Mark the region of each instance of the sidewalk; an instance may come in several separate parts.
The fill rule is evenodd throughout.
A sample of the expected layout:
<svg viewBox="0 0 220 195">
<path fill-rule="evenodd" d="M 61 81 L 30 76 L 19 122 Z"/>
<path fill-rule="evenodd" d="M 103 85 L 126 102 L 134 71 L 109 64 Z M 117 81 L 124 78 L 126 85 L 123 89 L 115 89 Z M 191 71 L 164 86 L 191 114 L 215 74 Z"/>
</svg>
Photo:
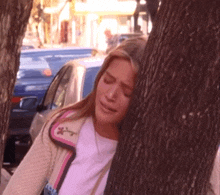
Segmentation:
<svg viewBox="0 0 220 195">
<path fill-rule="evenodd" d="M 1 171 L 1 178 L 0 191 L 0 195 L 2 195 L 3 192 L 8 182 L 11 177 L 11 176 L 6 170 L 2 168 Z"/>
</svg>

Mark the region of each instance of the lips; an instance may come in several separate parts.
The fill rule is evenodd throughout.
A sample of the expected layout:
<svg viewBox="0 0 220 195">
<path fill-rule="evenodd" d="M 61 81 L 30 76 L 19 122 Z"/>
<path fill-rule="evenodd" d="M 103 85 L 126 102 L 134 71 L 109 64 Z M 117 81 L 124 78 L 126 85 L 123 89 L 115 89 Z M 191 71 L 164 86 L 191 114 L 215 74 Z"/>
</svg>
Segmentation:
<svg viewBox="0 0 220 195">
<path fill-rule="evenodd" d="M 115 112 L 118 110 L 115 110 L 115 109 L 108 106 L 100 101 L 100 105 L 101 105 L 103 111 L 106 112 Z"/>
</svg>

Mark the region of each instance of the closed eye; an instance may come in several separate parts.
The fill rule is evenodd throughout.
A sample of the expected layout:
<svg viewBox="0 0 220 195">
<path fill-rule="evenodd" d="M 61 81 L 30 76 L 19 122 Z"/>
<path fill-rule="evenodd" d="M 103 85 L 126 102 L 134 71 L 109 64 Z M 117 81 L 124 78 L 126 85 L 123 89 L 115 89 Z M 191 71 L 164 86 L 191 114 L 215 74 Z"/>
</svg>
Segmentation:
<svg viewBox="0 0 220 195">
<path fill-rule="evenodd" d="M 130 98 L 133 92 L 133 87 L 123 82 L 120 82 L 122 93 L 123 93 L 125 97 Z M 106 71 L 103 79 L 104 83 L 109 84 L 111 84 L 115 82 L 116 80 L 116 78 L 111 74 L 107 71 Z"/>
<path fill-rule="evenodd" d="M 116 77 L 115 79 L 111 74 L 106 71 L 106 73 L 105 73 L 103 81 L 107 84 L 110 84 L 116 81 Z"/>
<path fill-rule="evenodd" d="M 103 83 L 110 84 L 114 81 L 113 80 L 108 78 L 104 78 L 103 80 L 105 82 Z"/>
<path fill-rule="evenodd" d="M 131 96 L 133 92 L 133 87 L 129 86 L 131 85 L 126 84 L 123 82 L 121 82 L 121 87 L 122 85 L 123 92 L 126 97 L 131 97 Z"/>
</svg>

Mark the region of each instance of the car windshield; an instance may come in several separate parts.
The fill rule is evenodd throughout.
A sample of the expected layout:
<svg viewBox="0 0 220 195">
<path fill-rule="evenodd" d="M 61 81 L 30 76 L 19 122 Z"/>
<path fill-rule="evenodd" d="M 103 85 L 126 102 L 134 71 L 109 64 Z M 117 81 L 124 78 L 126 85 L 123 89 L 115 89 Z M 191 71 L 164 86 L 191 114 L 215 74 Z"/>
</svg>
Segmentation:
<svg viewBox="0 0 220 195">
<path fill-rule="evenodd" d="M 97 74 L 100 68 L 100 66 L 98 67 L 93 67 L 87 68 L 86 75 L 85 74 L 85 79 L 83 91 L 83 98 L 84 98 L 91 92 L 94 85 L 94 82 Z"/>
</svg>

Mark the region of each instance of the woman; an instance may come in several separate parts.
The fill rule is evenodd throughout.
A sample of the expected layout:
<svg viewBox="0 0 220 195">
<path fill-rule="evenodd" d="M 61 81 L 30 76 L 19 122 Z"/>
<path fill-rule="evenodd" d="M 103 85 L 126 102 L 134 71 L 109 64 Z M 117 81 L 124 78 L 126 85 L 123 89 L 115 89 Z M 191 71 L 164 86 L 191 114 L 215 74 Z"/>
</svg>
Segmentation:
<svg viewBox="0 0 220 195">
<path fill-rule="evenodd" d="M 20 194 L 25 195 L 37 195 L 44 191 L 44 194 L 54 194 L 65 195 L 72 194 L 76 195 L 97 194 L 103 194 L 107 179 L 109 168 L 116 149 L 120 128 L 128 108 L 131 99 L 136 77 L 146 43 L 146 38 L 140 37 L 125 41 L 118 47 L 111 52 L 106 58 L 100 71 L 97 76 L 93 90 L 85 99 L 80 102 L 57 111 L 47 123 L 45 124 L 30 150 L 13 175 L 3 194 L 14 195 Z"/>
</svg>

